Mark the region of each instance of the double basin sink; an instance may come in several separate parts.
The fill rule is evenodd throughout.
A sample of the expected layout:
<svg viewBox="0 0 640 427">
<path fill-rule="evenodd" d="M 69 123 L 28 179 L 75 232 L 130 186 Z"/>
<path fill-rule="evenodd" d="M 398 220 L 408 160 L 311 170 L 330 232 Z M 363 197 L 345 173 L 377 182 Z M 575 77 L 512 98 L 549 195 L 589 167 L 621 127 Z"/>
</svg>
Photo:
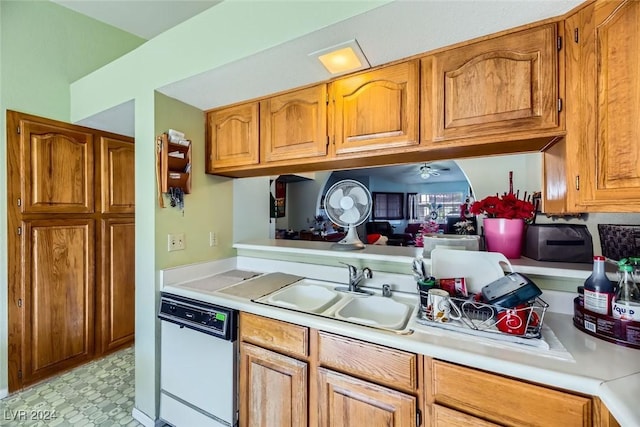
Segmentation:
<svg viewBox="0 0 640 427">
<path fill-rule="evenodd" d="M 413 298 L 408 294 L 400 295 L 396 291 L 390 296 L 383 296 L 374 291 L 373 295 L 355 292 L 345 292 L 334 289 L 345 285 L 332 282 L 303 278 L 256 300 L 257 302 L 298 311 L 388 330 L 401 331 L 406 328 L 408 321 L 417 308 L 417 297 Z"/>
</svg>

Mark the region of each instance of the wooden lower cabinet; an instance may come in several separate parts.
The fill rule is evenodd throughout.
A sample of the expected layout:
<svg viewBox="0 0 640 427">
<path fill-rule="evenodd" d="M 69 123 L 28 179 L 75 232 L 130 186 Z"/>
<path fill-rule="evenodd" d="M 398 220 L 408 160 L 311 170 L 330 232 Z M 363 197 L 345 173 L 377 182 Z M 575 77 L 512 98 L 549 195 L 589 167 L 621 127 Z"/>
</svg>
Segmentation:
<svg viewBox="0 0 640 427">
<path fill-rule="evenodd" d="M 573 426 L 620 427 L 605 406 L 597 397 L 578 394 L 434 359 L 413 353 L 247 313 L 240 313 L 240 427 L 274 427 L 297 426 L 324 427 L 466 427 L 519 426 L 562 427 Z"/>
<path fill-rule="evenodd" d="M 377 426 L 400 427 L 415 425 L 417 406 L 417 398 L 411 395 L 323 368 L 318 368 L 319 427 L 364 427 Z"/>
<path fill-rule="evenodd" d="M 242 343 L 240 347 L 241 366 L 240 371 L 240 395 L 239 410 L 240 427 L 300 427 L 307 426 L 307 386 L 308 370 L 307 363 L 248 343 Z"/>
<path fill-rule="evenodd" d="M 97 305 L 98 318 L 96 324 L 96 346 L 98 354 L 102 354 L 116 350 L 133 342 L 135 326 L 135 230 L 134 217 L 129 218 L 114 218 L 102 220 L 100 247 Z"/>
<path fill-rule="evenodd" d="M 426 397 L 433 425 L 465 425 L 459 423 L 466 415 L 470 420 L 480 419 L 475 425 L 492 425 L 496 424 L 506 426 L 538 426 L 542 427 L 559 426 L 589 426 L 594 425 L 592 418 L 593 405 L 591 397 L 578 395 L 449 363 L 425 358 L 425 373 Z M 440 407 L 445 407 L 454 411 L 442 411 Z"/>
<path fill-rule="evenodd" d="M 432 417 L 431 422 L 432 427 L 467 427 L 471 426 L 478 427 L 490 427 L 499 426 L 499 424 L 495 424 L 467 414 L 463 412 L 458 411 L 442 406 L 435 404 L 431 406 Z"/>
</svg>

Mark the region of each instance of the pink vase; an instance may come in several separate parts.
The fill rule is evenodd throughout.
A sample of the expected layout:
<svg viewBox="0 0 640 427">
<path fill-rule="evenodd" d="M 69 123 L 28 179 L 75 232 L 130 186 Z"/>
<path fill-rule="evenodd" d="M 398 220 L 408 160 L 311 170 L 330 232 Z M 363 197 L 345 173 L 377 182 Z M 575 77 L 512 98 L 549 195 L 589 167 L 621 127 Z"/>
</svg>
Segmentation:
<svg viewBox="0 0 640 427">
<path fill-rule="evenodd" d="M 520 258 L 521 254 L 522 243 L 524 228 L 524 220 L 520 219 L 490 218 L 485 218 L 483 221 L 486 249 L 488 251 L 502 253 L 507 258 L 511 259 L 516 258 Z"/>
</svg>

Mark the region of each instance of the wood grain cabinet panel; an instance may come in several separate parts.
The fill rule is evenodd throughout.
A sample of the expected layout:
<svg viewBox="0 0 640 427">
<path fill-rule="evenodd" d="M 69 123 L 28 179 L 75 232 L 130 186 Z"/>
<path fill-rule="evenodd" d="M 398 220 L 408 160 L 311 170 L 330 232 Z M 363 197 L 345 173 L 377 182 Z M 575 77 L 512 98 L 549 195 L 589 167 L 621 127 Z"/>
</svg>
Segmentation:
<svg viewBox="0 0 640 427">
<path fill-rule="evenodd" d="M 592 403 L 590 398 L 571 394 L 516 380 L 440 361 L 432 361 L 430 382 L 427 386 L 427 397 L 428 401 L 455 409 L 477 417 L 507 426 L 591 426 Z"/>
<path fill-rule="evenodd" d="M 94 211 L 94 140 L 92 134 L 66 126 L 62 123 L 50 121 L 33 121 L 27 118 L 20 120 L 20 116 L 10 113 L 8 117 L 12 125 L 20 128 L 20 174 L 23 178 L 21 184 L 21 213 L 90 213 Z"/>
<path fill-rule="evenodd" d="M 428 143 L 430 139 L 435 142 L 520 132 L 533 133 L 557 129 L 559 125 L 558 100 L 558 60 L 556 23 L 542 26 L 448 50 L 423 59 L 422 88 L 422 140 Z"/>
<path fill-rule="evenodd" d="M 307 363 L 243 342 L 240 347 L 241 366 L 240 371 L 240 394 L 239 423 L 240 427 L 307 427 Z"/>
<path fill-rule="evenodd" d="M 206 166 L 206 173 L 215 173 L 218 169 L 254 165 L 259 164 L 259 106 L 258 102 L 249 103 L 207 112 L 206 151 L 207 155 Z"/>
<path fill-rule="evenodd" d="M 318 333 L 318 360 L 321 365 L 398 389 L 413 392 L 417 389 L 417 355 L 386 347 L 349 338 L 334 335 L 323 332 Z"/>
<path fill-rule="evenodd" d="M 101 229 L 100 247 L 98 297 L 99 317 L 97 331 L 99 338 L 100 353 L 109 352 L 132 342 L 134 338 L 135 320 L 135 229 L 134 218 L 113 218 L 102 220 Z"/>
<path fill-rule="evenodd" d="M 375 426 L 404 427 L 416 425 L 417 402 L 415 397 L 410 395 L 336 372 L 323 368 L 318 368 L 319 427 L 368 427 Z"/>
<path fill-rule="evenodd" d="M 309 355 L 309 328 L 284 322 L 277 320 L 242 312 L 240 315 L 240 329 L 241 340 L 249 342 L 274 350 L 298 357 L 304 358 Z"/>
<path fill-rule="evenodd" d="M 431 407 L 433 419 L 431 425 L 433 427 L 496 427 L 500 424 L 495 424 L 481 419 L 440 405 L 435 404 Z"/>
<path fill-rule="evenodd" d="M 24 238 L 24 312 L 23 337 L 30 356 L 23 360 L 22 385 L 32 384 L 58 371 L 76 366 L 92 358 L 94 347 L 94 263 L 95 257 L 94 236 L 95 232 L 94 221 L 90 219 L 30 220 L 22 223 Z"/>
<path fill-rule="evenodd" d="M 135 156 L 134 145 L 132 141 L 119 140 L 113 138 L 101 137 L 100 142 L 101 152 L 100 159 L 101 177 L 100 181 L 101 189 L 101 211 L 104 213 L 135 213 Z"/>
<path fill-rule="evenodd" d="M 326 157 L 327 153 L 327 85 L 324 84 L 271 97 L 260 102 L 260 138 L 261 162 L 271 162 L 296 159 Z"/>
<path fill-rule="evenodd" d="M 416 59 L 394 65 L 339 79 L 331 83 L 331 93 L 333 124 L 332 132 L 334 139 L 334 154 L 338 156 L 384 149 L 388 153 L 401 148 L 419 145 L 418 131 L 419 73 L 419 63 Z"/>
</svg>

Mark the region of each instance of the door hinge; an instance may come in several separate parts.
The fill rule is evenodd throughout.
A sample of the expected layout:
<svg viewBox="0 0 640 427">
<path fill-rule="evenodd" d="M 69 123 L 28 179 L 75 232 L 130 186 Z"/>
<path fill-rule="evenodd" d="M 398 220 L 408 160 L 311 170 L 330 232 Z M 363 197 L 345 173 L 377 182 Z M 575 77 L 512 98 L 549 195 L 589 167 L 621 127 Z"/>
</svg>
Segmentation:
<svg viewBox="0 0 640 427">
<path fill-rule="evenodd" d="M 562 98 L 558 98 L 557 103 L 558 112 L 561 112 L 563 108 L 563 103 Z"/>
<path fill-rule="evenodd" d="M 17 201 L 17 206 L 20 207 L 21 205 L 21 198 L 18 198 Z"/>
<path fill-rule="evenodd" d="M 579 43 L 579 30 L 580 29 L 576 28 L 574 30 L 574 41 L 575 43 Z"/>
<path fill-rule="evenodd" d="M 562 38 L 563 37 L 559 36 L 557 38 L 557 49 L 558 51 L 562 49 Z"/>
<path fill-rule="evenodd" d="M 20 297 L 17 302 L 18 307 L 22 307 L 22 300 Z"/>
<path fill-rule="evenodd" d="M 575 187 L 576 191 L 579 191 L 580 189 L 580 176 L 578 175 L 576 175 L 575 182 Z"/>
<path fill-rule="evenodd" d="M 416 411 L 416 427 L 420 427 L 422 423 L 422 419 L 421 412 L 418 408 Z"/>
<path fill-rule="evenodd" d="M 22 234 L 22 230 L 21 227 L 18 227 L 17 230 L 17 234 L 20 235 Z"/>
<path fill-rule="evenodd" d="M 17 134 L 21 134 L 21 130 L 20 126 L 17 126 Z"/>
<path fill-rule="evenodd" d="M 22 370 L 18 370 L 18 379 L 22 379 L 23 373 L 22 375 Z"/>
<path fill-rule="evenodd" d="M 328 106 L 329 102 L 329 93 L 326 93 L 326 103 Z"/>
<path fill-rule="evenodd" d="M 328 148 L 330 144 L 330 136 L 327 135 L 327 139 L 326 146 Z"/>
</svg>

